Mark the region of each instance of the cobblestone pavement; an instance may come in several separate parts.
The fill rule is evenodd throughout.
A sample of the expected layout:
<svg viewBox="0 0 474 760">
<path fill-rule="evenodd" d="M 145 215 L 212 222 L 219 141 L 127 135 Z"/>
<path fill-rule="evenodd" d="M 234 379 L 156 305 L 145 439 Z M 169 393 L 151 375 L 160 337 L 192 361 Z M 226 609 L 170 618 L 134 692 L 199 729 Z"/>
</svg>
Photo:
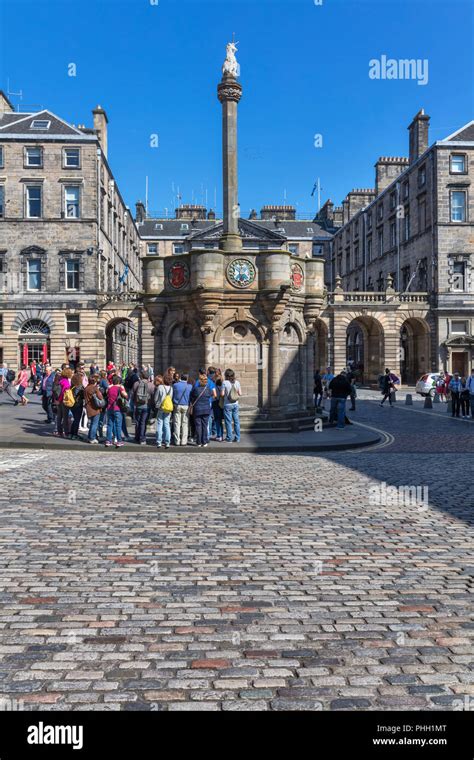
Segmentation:
<svg viewBox="0 0 474 760">
<path fill-rule="evenodd" d="M 184 457 L 168 452 L 154 456 L 100 457 L 93 451 L 0 452 L 0 602 L 0 670 L 2 695 L 9 709 L 78 710 L 213 710 L 472 709 L 474 702 L 471 638 L 474 628 L 468 605 L 472 565 L 472 427 L 399 408 L 384 410 L 367 400 L 360 403 L 353 417 L 396 436 L 393 445 L 324 456 L 223 454 L 211 458 L 195 451 Z M 428 487 L 428 498 L 413 504 L 400 490 L 392 503 L 378 499 L 382 484 Z"/>
</svg>

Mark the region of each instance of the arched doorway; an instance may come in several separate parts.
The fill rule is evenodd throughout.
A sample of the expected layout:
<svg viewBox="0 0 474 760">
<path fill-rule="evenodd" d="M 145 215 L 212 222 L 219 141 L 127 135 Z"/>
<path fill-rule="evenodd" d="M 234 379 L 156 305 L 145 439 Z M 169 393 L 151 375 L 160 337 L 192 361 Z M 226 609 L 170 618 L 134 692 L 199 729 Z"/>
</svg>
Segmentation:
<svg viewBox="0 0 474 760">
<path fill-rule="evenodd" d="M 299 332 L 295 325 L 291 323 L 287 323 L 282 330 L 280 336 L 280 382 L 279 389 L 280 409 L 287 411 L 297 410 L 305 408 L 302 361 L 301 342 Z"/>
<path fill-rule="evenodd" d="M 47 323 L 40 319 L 28 319 L 22 325 L 20 329 L 19 342 L 19 364 L 24 364 L 28 366 L 32 361 L 39 363 L 48 363 L 50 360 L 50 328 Z"/>
<path fill-rule="evenodd" d="M 117 366 L 123 364 L 136 363 L 138 360 L 138 333 L 137 328 L 131 319 L 121 318 L 117 318 L 108 323 L 105 330 L 106 350 L 106 363 L 112 362 Z"/>
<path fill-rule="evenodd" d="M 216 334 L 216 338 L 211 351 L 212 364 L 224 371 L 226 369 L 233 369 L 241 384 L 243 396 L 240 407 L 254 410 L 262 407 L 262 372 L 263 366 L 261 336 L 254 324 L 243 320 L 229 324 L 221 331 Z"/>
<path fill-rule="evenodd" d="M 404 321 L 400 329 L 400 362 L 401 380 L 403 384 L 412 385 L 416 383 L 419 377 L 430 370 L 429 359 L 429 327 L 424 319 L 411 317 Z"/>
<path fill-rule="evenodd" d="M 378 320 L 368 315 L 364 315 L 355 318 L 349 323 L 346 333 L 346 364 L 352 366 L 360 382 L 368 384 L 377 382 L 378 377 L 384 368 L 384 338 L 382 326 Z"/>
<path fill-rule="evenodd" d="M 314 347 L 314 370 L 319 369 L 322 375 L 325 371 L 327 366 L 329 366 L 328 345 L 328 326 L 320 319 L 315 320 Z"/>
<path fill-rule="evenodd" d="M 198 369 L 202 366 L 203 358 L 203 345 L 202 336 L 200 330 L 196 324 L 192 322 L 184 322 L 173 326 L 169 334 L 167 348 L 167 353 L 165 356 L 164 366 L 156 369 L 165 372 L 168 366 L 174 366 L 178 371 L 187 373 L 196 378 Z"/>
</svg>

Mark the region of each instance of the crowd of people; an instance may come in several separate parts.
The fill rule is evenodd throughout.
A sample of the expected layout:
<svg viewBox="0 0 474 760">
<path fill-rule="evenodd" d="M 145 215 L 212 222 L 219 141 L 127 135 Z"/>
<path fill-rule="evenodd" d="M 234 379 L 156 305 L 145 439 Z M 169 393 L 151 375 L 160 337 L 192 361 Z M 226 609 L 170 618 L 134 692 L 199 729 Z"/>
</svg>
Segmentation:
<svg viewBox="0 0 474 760">
<path fill-rule="evenodd" d="M 94 361 L 88 369 L 83 362 L 72 368 L 67 363 L 54 370 L 51 366 L 32 363 L 29 367 L 22 365 L 17 375 L 5 365 L 0 369 L 0 389 L 7 394 L 15 405 L 28 403 L 25 390 L 32 382 L 32 392 L 41 396 L 42 407 L 46 415 L 46 424 L 53 426 L 52 435 L 65 438 L 80 439 L 80 431 L 87 431 L 87 439 L 90 444 L 104 443 L 106 447 L 122 447 L 125 442 L 134 440 L 138 445 L 146 445 L 150 424 L 156 421 L 155 445 L 167 449 L 173 444 L 177 446 L 192 445 L 207 447 L 210 440 L 239 443 L 240 439 L 239 399 L 242 394 L 241 386 L 232 369 L 221 370 L 214 367 L 200 368 L 195 378 L 170 366 L 163 374 L 155 374 L 151 366 L 123 365 L 117 368 L 112 362 L 102 371 Z M 133 422 L 135 428 L 133 437 L 128 432 L 127 418 Z"/>
<path fill-rule="evenodd" d="M 461 417 L 466 420 L 471 416 L 474 420 L 474 368 L 469 377 L 461 376 L 459 372 L 454 372 L 452 376 L 446 372 L 440 372 L 435 384 L 435 392 L 441 402 L 446 402 L 451 401 L 451 411 L 453 417 Z"/>
</svg>

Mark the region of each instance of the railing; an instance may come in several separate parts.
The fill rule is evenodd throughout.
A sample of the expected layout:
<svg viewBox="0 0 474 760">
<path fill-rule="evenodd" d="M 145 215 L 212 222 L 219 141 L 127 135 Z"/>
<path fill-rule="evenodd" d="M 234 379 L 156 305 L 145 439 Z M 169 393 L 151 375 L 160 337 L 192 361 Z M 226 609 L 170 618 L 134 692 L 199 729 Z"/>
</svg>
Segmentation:
<svg viewBox="0 0 474 760">
<path fill-rule="evenodd" d="M 327 294 L 328 304 L 341 303 L 392 303 L 396 302 L 405 303 L 419 303 L 428 304 L 429 299 L 427 292 L 401 293 L 381 291 L 355 291 L 353 292 L 335 291 Z"/>
</svg>

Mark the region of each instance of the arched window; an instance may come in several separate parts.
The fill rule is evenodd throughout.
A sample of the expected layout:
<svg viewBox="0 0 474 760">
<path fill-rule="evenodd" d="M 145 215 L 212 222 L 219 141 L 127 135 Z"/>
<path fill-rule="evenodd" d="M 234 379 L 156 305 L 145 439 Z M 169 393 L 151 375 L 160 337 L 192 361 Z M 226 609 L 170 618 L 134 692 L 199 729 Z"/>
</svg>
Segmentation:
<svg viewBox="0 0 474 760">
<path fill-rule="evenodd" d="M 43 321 L 38 319 L 30 319 L 25 322 L 22 326 L 20 330 L 20 334 L 37 334 L 50 335 L 50 329 L 48 325 Z"/>
</svg>

